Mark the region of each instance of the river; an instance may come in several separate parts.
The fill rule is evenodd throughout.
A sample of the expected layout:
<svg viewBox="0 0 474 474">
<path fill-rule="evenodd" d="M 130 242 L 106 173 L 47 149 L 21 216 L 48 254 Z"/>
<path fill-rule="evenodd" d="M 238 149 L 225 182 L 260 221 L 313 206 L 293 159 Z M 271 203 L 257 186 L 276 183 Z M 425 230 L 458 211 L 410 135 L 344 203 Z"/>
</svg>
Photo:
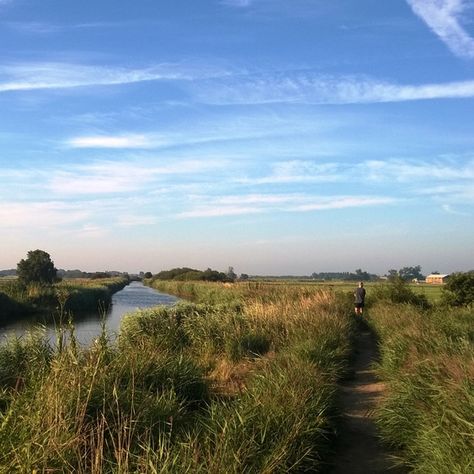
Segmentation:
<svg viewBox="0 0 474 474">
<path fill-rule="evenodd" d="M 112 296 L 112 303 L 105 316 L 105 322 L 108 333 L 113 340 L 120 329 L 120 324 L 124 315 L 141 309 L 148 308 L 159 305 L 171 306 L 178 302 L 178 298 L 167 294 L 161 293 L 149 287 L 144 286 L 141 282 L 132 282 L 127 286 Z M 102 317 L 99 310 L 97 312 L 75 315 L 74 320 L 75 333 L 78 341 L 81 345 L 86 345 L 93 341 L 101 332 L 102 324 Z M 16 322 L 0 328 L 0 336 L 2 341 L 10 335 L 22 336 L 39 324 L 46 326 L 46 333 L 50 341 L 54 343 L 56 336 L 55 324 L 50 322 L 45 324 L 42 320 L 37 317 L 33 318 L 26 318 Z"/>
</svg>

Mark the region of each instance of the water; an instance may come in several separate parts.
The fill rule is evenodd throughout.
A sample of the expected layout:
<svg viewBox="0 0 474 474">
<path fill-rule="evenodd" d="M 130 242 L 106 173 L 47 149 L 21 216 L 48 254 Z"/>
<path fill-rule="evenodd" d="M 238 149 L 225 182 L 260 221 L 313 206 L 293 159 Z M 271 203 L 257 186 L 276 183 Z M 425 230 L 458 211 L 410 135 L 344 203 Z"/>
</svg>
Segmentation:
<svg viewBox="0 0 474 474">
<path fill-rule="evenodd" d="M 179 299 L 167 294 L 161 293 L 151 288 L 145 286 L 140 282 L 131 282 L 128 286 L 113 295 L 112 299 L 112 303 L 105 316 L 105 323 L 109 334 L 113 340 L 120 329 L 120 324 L 124 315 L 142 309 L 160 305 L 170 306 L 175 304 Z M 90 343 L 101 333 L 102 325 L 102 315 L 98 312 L 78 315 L 74 317 L 75 334 L 79 343 L 85 345 Z M 45 325 L 47 335 L 50 341 L 54 343 L 56 336 L 55 325 L 51 322 L 45 323 L 37 318 L 27 318 L 8 325 L 0 329 L 0 335 L 2 339 L 12 334 L 21 336 L 39 324 Z"/>
</svg>

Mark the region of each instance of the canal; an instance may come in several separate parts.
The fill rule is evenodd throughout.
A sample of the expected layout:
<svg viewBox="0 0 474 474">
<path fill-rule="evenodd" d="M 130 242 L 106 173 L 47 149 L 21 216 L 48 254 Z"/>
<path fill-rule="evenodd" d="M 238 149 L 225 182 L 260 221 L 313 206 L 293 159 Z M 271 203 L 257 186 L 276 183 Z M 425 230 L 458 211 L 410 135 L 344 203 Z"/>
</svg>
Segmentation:
<svg viewBox="0 0 474 474">
<path fill-rule="evenodd" d="M 109 335 L 113 340 L 119 331 L 121 321 L 124 315 L 138 310 L 160 305 L 170 306 L 176 304 L 179 300 L 177 297 L 159 292 L 149 287 L 144 286 L 141 282 L 134 281 L 123 289 L 112 296 L 112 302 L 109 308 L 101 311 L 99 307 L 95 313 L 78 314 L 73 316 L 75 331 L 78 342 L 83 345 L 86 345 L 93 341 L 101 332 L 102 328 L 102 322 L 104 321 Z M 24 319 L 0 328 L 0 337 L 3 340 L 10 335 L 22 336 L 39 325 L 45 326 L 47 336 L 50 341 L 54 343 L 56 336 L 55 322 L 46 322 L 40 317 L 33 317 Z"/>
</svg>

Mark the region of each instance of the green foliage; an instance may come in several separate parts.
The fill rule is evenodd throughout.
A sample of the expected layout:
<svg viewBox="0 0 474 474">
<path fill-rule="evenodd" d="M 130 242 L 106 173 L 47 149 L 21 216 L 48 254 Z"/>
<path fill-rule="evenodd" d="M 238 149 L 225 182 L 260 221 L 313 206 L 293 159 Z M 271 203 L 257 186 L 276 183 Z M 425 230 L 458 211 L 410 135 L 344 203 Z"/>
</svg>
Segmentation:
<svg viewBox="0 0 474 474">
<path fill-rule="evenodd" d="M 128 279 L 120 277 L 97 280 L 86 279 L 67 280 L 51 285 L 44 285 L 37 283 L 30 283 L 26 288 L 15 279 L 1 286 L 0 297 L 0 322 L 8 322 L 15 318 L 23 317 L 32 313 L 45 313 L 46 317 L 53 318 L 58 309 L 63 313 L 67 311 L 79 312 L 84 311 L 97 311 L 99 307 L 106 308 L 110 303 L 112 294 L 121 289 L 128 283 Z"/>
<path fill-rule="evenodd" d="M 387 385 L 387 396 L 377 414 L 378 425 L 384 440 L 400 449 L 405 463 L 418 473 L 469 473 L 473 471 L 472 444 L 474 437 L 474 421 L 472 415 L 474 411 L 474 312 L 467 310 L 453 310 L 439 309 L 430 312 L 422 311 L 410 305 L 393 305 L 389 308 L 381 302 L 371 309 L 369 320 L 380 339 L 381 358 L 379 373 Z"/>
<path fill-rule="evenodd" d="M 54 262 L 52 261 L 50 255 L 46 252 L 38 249 L 33 251 L 29 251 L 26 259 L 22 259 L 17 266 L 17 272 L 19 283 L 25 286 L 31 283 L 47 284 L 51 284 L 56 280 L 57 270 L 54 266 Z"/>
<path fill-rule="evenodd" d="M 177 268 L 160 272 L 154 276 L 154 280 L 168 280 L 191 281 L 227 282 L 233 281 L 235 277 L 227 275 L 225 273 L 216 271 L 209 268 L 204 271 L 183 267 L 185 268 Z"/>
<path fill-rule="evenodd" d="M 243 396 L 234 402 L 222 404 L 215 404 L 210 407 L 208 419 L 204 421 L 204 428 L 198 442 L 201 455 L 197 472 L 225 472 L 238 474 L 244 472 L 318 472 L 321 467 L 323 454 L 328 448 L 328 438 L 332 428 L 330 415 L 334 401 L 333 387 L 320 375 L 315 367 L 297 358 L 280 357 L 265 367 L 265 372 L 254 377 L 250 382 L 250 386 Z"/>
<path fill-rule="evenodd" d="M 407 282 L 414 280 L 422 280 L 425 278 L 421 271 L 421 267 L 422 266 L 418 265 L 413 267 L 404 267 L 399 270 L 392 269 L 388 271 L 388 275 L 389 279 L 395 279 L 399 278 Z"/>
<path fill-rule="evenodd" d="M 398 276 L 389 279 L 388 283 L 378 285 L 373 287 L 370 293 L 370 300 L 383 300 L 387 302 L 399 304 L 411 304 L 423 308 L 428 308 L 430 305 L 425 295 L 414 292 L 403 278 Z"/>
<path fill-rule="evenodd" d="M 449 305 L 454 306 L 470 306 L 474 305 L 474 271 L 462 273 L 455 273 L 450 275 L 443 289 L 443 301 Z"/>
<path fill-rule="evenodd" d="M 351 319 L 347 316 L 350 305 L 336 300 L 334 293 L 315 288 L 246 284 L 242 286 L 200 282 L 158 282 L 185 294 L 192 294 L 196 303 L 183 303 L 171 308 L 155 308 L 125 316 L 117 343 L 111 346 L 105 332 L 88 348 L 77 347 L 71 335 L 54 349 L 45 343 L 17 339 L 0 349 L 0 449 L 0 472 L 24 472 L 43 471 L 103 473 L 124 472 L 196 473 L 287 472 L 317 472 L 322 470 L 336 422 L 336 382 L 344 373 L 350 349 Z M 74 296 L 74 288 L 62 283 L 53 288 L 67 301 Z M 88 281 L 87 288 L 94 289 L 98 282 Z"/>
</svg>

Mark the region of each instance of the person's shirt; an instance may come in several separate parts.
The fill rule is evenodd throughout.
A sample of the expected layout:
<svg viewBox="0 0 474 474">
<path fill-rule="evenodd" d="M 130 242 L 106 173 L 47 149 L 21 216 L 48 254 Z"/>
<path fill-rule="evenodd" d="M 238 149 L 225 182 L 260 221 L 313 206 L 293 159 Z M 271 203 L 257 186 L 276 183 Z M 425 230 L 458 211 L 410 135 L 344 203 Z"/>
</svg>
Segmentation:
<svg viewBox="0 0 474 474">
<path fill-rule="evenodd" d="M 355 292 L 354 294 L 356 303 L 364 303 L 366 292 L 365 288 L 359 287 L 358 287 Z"/>
</svg>

